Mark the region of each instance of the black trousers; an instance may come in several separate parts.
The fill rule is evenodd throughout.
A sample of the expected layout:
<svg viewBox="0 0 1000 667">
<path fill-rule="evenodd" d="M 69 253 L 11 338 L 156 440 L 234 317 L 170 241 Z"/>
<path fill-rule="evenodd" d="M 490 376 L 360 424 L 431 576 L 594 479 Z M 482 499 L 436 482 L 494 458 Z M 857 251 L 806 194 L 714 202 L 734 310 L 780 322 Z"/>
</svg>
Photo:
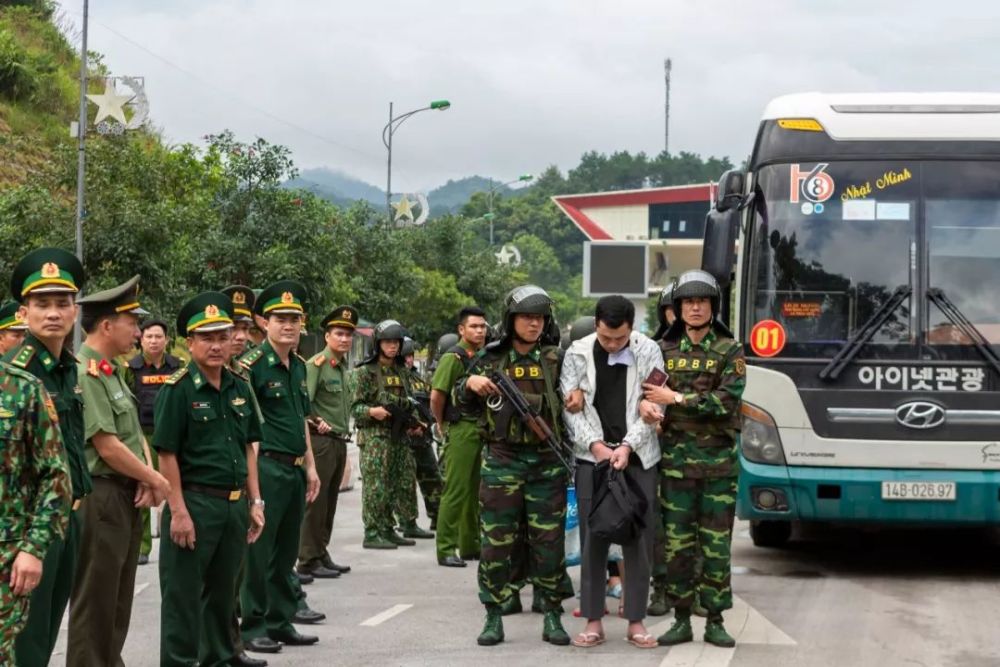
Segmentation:
<svg viewBox="0 0 1000 667">
<path fill-rule="evenodd" d="M 647 500 L 646 529 L 632 545 L 623 546 L 624 572 L 624 616 L 631 622 L 642 621 L 646 616 L 655 531 L 655 506 L 657 499 L 658 468 L 643 469 L 640 459 L 633 453 L 625 473 L 635 481 Z M 580 521 L 581 541 L 581 616 L 591 620 L 599 620 L 604 616 L 607 573 L 607 562 L 610 543 L 590 534 L 587 521 L 594 495 L 593 475 L 595 464 L 578 459 L 576 473 L 576 489 Z"/>
</svg>

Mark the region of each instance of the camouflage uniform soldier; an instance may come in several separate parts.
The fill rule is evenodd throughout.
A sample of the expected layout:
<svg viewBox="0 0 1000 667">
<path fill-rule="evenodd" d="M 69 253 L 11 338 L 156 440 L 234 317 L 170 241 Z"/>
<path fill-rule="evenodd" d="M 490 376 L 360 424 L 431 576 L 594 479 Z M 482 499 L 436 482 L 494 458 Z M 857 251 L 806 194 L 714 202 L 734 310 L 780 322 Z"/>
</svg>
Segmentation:
<svg viewBox="0 0 1000 667">
<path fill-rule="evenodd" d="M 666 438 L 661 470 L 665 489 L 664 522 L 667 545 L 667 595 L 676 612 L 673 627 L 657 639 L 661 645 L 672 645 L 693 640 L 690 617 L 696 591 L 708 614 L 704 641 L 720 646 L 736 645 L 723 626 L 722 612 L 732 606 L 730 547 L 737 489 L 740 400 L 745 386 L 745 362 L 741 347 L 715 315 L 719 312 L 721 290 L 712 275 L 699 270 L 686 272 L 678 280 L 672 296 L 675 311 L 679 316 L 660 342 L 669 379 L 666 387 L 645 386 L 647 399 L 668 407 L 662 424 Z M 703 561 L 701 577 L 695 575 L 698 547 Z"/>
<path fill-rule="evenodd" d="M 71 592 L 77 564 L 82 519 L 76 511 L 93 488 L 84 453 L 82 393 L 78 383 L 77 360 L 63 345 L 72 330 L 77 311 L 74 298 L 84 281 L 83 267 L 73 254 L 58 248 L 42 248 L 29 253 L 16 266 L 11 278 L 10 291 L 21 303 L 21 314 L 30 329 L 21 346 L 8 352 L 3 361 L 30 373 L 42 381 L 55 406 L 71 481 L 74 502 L 65 536 L 53 539 L 45 555 L 42 580 L 32 593 L 28 623 L 17 639 L 15 664 L 24 666 L 45 665 L 49 663 Z"/>
<path fill-rule="evenodd" d="M 27 373 L 0 363 L 0 437 L 4 438 L 3 465 L 9 480 L 18 480 L 16 485 L 0 484 L 0 517 L 9 534 L 19 539 L 3 542 L 0 548 L 0 665 L 15 665 L 14 642 L 27 620 L 30 594 L 38 584 L 43 574 L 43 561 L 53 540 L 65 538 L 71 500 L 70 479 L 64 458 L 62 440 L 57 425 L 56 411 L 41 382 Z"/>
<path fill-rule="evenodd" d="M 521 523 L 527 522 L 526 553 L 528 577 L 540 595 L 544 614 L 542 639 L 552 644 L 567 645 L 570 640 L 560 621 L 561 601 L 574 595 L 565 565 L 564 524 L 566 509 L 567 475 L 556 454 L 502 404 L 495 410 L 487 408 L 487 398 L 499 392 L 488 376 L 493 371 L 506 373 L 557 434 L 561 431 L 562 402 L 557 391 L 559 372 L 559 350 L 542 337 L 552 322 L 552 300 L 544 290 L 531 284 L 514 289 L 505 299 L 503 338 L 480 352 L 467 375 L 456 384 L 454 394 L 457 403 L 479 414 L 485 443 L 480 485 L 481 555 L 478 574 L 480 599 L 486 607 L 486 623 L 477 641 L 481 646 L 494 645 L 504 640 L 501 610 L 513 593 L 512 564 Z"/>
<path fill-rule="evenodd" d="M 443 482 L 434 451 L 431 429 L 432 423 L 426 423 L 426 429 L 419 436 L 410 439 L 410 450 L 415 462 L 416 480 L 423 497 L 426 514 L 431 522 L 431 530 L 435 530 L 443 488 Z M 413 368 L 414 360 L 414 341 L 408 337 L 404 339 L 401 354 L 409 375 L 410 388 L 414 399 L 422 404 L 426 412 L 430 414 L 430 387 Z M 417 527 L 418 531 L 432 537 L 430 533 L 423 531 Z M 421 417 L 421 421 L 432 421 Z"/>
<path fill-rule="evenodd" d="M 404 426 L 401 421 L 406 410 L 412 410 L 408 404 L 409 378 L 399 352 L 406 332 L 396 320 L 385 320 L 376 325 L 373 335 L 375 347 L 371 355 L 359 364 L 355 374 L 355 385 L 352 410 L 359 431 L 360 465 L 363 482 L 362 515 L 365 528 L 364 548 L 387 549 L 416 545 L 409 535 L 415 535 L 417 509 L 415 495 L 407 492 L 415 487 L 415 464 L 405 437 L 418 434 L 418 429 Z M 413 517 L 413 523 L 404 522 L 404 538 L 394 532 L 393 510 L 405 518 Z"/>
<path fill-rule="evenodd" d="M 20 315 L 20 305 L 15 301 L 9 301 L 0 306 L 0 357 L 21 344 L 26 333 L 27 327 Z"/>
</svg>

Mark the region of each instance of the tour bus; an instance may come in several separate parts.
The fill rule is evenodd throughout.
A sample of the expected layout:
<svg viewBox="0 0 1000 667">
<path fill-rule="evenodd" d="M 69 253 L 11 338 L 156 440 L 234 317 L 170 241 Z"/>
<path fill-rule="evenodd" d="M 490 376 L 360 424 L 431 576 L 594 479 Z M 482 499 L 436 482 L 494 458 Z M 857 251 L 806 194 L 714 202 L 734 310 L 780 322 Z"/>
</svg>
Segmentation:
<svg viewBox="0 0 1000 667">
<path fill-rule="evenodd" d="M 737 515 L 751 521 L 751 536 L 757 546 L 777 546 L 788 540 L 794 522 L 846 522 L 986 525 L 1000 522 L 1000 143 L 1000 94 L 808 94 L 778 97 L 766 107 L 746 169 L 724 174 L 707 224 L 703 264 L 733 295 L 730 322 L 748 354 Z"/>
</svg>

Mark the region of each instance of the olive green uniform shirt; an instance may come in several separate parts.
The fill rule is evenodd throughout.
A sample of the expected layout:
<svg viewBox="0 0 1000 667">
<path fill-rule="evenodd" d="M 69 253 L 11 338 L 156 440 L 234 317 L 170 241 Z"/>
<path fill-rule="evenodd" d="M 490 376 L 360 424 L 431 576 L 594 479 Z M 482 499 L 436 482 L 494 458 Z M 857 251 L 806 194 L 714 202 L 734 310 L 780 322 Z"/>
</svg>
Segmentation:
<svg viewBox="0 0 1000 667">
<path fill-rule="evenodd" d="M 119 474 L 102 459 L 92 441 L 93 436 L 100 432 L 115 435 L 140 461 L 145 462 L 144 441 L 136 399 L 122 377 L 122 370 L 116 362 L 105 358 L 92 348 L 83 344 L 79 353 L 78 374 L 83 397 L 84 417 L 85 456 L 90 473 L 95 476 Z"/>
<path fill-rule="evenodd" d="M 264 419 L 261 442 L 262 449 L 299 457 L 306 454 L 305 421 L 311 411 L 307 389 L 305 361 L 295 353 L 290 354 L 288 368 L 284 365 L 268 340 L 259 347 L 243 355 L 240 360 L 248 370 L 250 385 L 258 400 Z"/>
<path fill-rule="evenodd" d="M 251 392 L 246 383 L 224 367 L 219 390 L 205 379 L 196 363 L 192 361 L 168 380 L 157 396 L 153 445 L 159 452 L 170 452 L 177 456 L 182 481 L 226 489 L 243 488 L 247 478 L 246 445 L 261 440 L 261 427 L 253 407 Z"/>
<path fill-rule="evenodd" d="M 83 498 L 91 492 L 92 484 L 84 452 L 84 436 L 82 394 L 78 382 L 76 357 L 65 348 L 58 359 L 54 358 L 47 348 L 29 331 L 21 345 L 2 358 L 15 367 L 26 371 L 41 380 L 55 404 L 72 486 L 73 499 Z"/>
<path fill-rule="evenodd" d="M 306 365 L 306 372 L 308 396 L 313 414 L 323 419 L 332 427 L 332 433 L 343 436 L 348 435 L 350 420 L 350 409 L 352 401 L 352 391 L 348 385 L 349 375 L 343 360 L 337 361 L 329 347 L 326 348 L 312 357 Z"/>
<path fill-rule="evenodd" d="M 440 391 L 446 394 L 449 406 L 454 405 L 454 400 L 452 396 L 452 391 L 456 383 L 467 372 L 467 366 L 475 356 L 476 350 L 463 339 L 457 345 L 466 351 L 467 358 L 463 360 L 456 354 L 447 352 L 442 355 L 431 381 L 431 389 Z M 476 420 L 474 415 L 466 414 L 462 417 L 471 420 Z M 448 415 L 446 410 L 446 420 Z"/>
</svg>

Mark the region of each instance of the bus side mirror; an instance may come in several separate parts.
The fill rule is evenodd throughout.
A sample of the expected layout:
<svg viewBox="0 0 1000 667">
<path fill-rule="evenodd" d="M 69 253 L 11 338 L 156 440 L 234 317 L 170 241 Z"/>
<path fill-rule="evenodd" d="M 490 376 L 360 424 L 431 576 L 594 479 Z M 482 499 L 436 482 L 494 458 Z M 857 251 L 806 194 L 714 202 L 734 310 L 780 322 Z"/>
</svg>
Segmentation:
<svg viewBox="0 0 1000 667">
<path fill-rule="evenodd" d="M 701 268 L 716 278 L 720 285 L 724 287 L 729 284 L 736 258 L 735 249 L 740 218 L 740 210 L 735 206 L 721 212 L 714 207 L 707 215 L 704 235 L 702 264 Z"/>
<path fill-rule="evenodd" d="M 717 200 L 714 208 L 721 213 L 737 207 L 742 203 L 743 197 L 745 178 L 745 174 L 739 170 L 729 170 L 724 173 L 718 182 L 717 195 Z"/>
</svg>

